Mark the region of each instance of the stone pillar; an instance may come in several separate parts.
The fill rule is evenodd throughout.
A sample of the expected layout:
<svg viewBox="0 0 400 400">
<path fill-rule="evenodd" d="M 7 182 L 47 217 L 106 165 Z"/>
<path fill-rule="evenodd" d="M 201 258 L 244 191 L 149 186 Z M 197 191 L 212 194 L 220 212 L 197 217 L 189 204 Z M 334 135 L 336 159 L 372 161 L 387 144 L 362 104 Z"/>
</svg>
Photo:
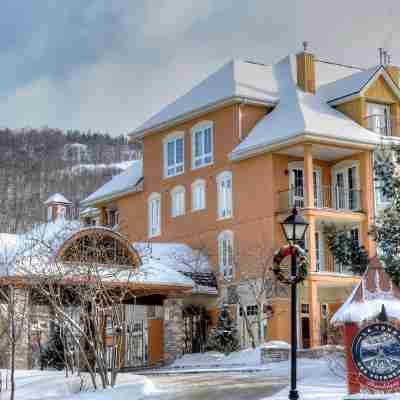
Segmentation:
<svg viewBox="0 0 400 400">
<path fill-rule="evenodd" d="M 183 309 L 183 300 L 179 298 L 168 298 L 164 300 L 164 362 L 166 366 L 174 362 L 178 358 L 183 355 L 184 343 L 184 332 Z"/>
<path fill-rule="evenodd" d="M 32 351 L 31 346 L 30 323 L 29 325 L 30 317 L 30 293 L 28 289 L 22 288 L 11 288 L 10 297 L 13 296 L 14 300 L 15 316 L 16 341 L 15 358 L 15 369 L 30 369 L 32 366 Z"/>
</svg>

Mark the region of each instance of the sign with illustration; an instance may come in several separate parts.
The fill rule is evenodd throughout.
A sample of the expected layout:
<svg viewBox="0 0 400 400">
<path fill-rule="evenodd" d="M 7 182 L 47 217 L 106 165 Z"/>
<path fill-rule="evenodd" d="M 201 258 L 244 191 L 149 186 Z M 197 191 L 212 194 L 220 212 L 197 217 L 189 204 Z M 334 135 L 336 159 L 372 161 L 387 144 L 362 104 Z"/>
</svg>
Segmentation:
<svg viewBox="0 0 400 400">
<path fill-rule="evenodd" d="M 347 300 L 337 311 L 331 320 L 332 325 L 340 327 L 343 336 L 346 358 L 348 393 L 353 394 L 366 393 L 371 394 L 400 393 L 400 287 L 394 284 L 382 266 L 378 258 L 375 257 L 369 260 L 369 264 L 358 285 Z"/>
<path fill-rule="evenodd" d="M 352 348 L 352 353 L 354 362 L 361 375 L 370 380 L 378 382 L 388 382 L 400 376 L 400 330 L 390 324 L 384 323 L 375 323 L 365 327 L 354 337 Z"/>
</svg>

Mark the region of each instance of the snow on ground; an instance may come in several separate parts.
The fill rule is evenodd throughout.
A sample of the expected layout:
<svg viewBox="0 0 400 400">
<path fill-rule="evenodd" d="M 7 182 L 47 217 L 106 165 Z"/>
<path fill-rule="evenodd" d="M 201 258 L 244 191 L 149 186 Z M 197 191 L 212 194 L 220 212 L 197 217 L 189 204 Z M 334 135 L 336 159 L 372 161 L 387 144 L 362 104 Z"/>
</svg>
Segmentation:
<svg viewBox="0 0 400 400">
<path fill-rule="evenodd" d="M 261 364 L 260 353 L 260 348 L 255 349 L 248 349 L 226 355 L 216 352 L 208 352 L 201 354 L 191 354 L 185 355 L 174 363 L 172 367 L 178 369 L 178 368 L 189 369 L 202 368 L 200 370 L 210 372 L 214 367 L 214 371 L 228 368 L 237 371 L 239 366 L 244 369 L 254 367 L 264 367 L 269 377 L 279 380 L 285 379 L 289 380 L 290 366 L 289 361 L 265 364 Z M 344 379 L 337 376 L 329 369 L 327 360 L 321 359 L 312 359 L 298 358 L 298 387 L 302 400 L 313 400 L 320 399 L 333 400 L 342 399 L 346 392 L 346 383 Z M 287 399 L 289 387 L 287 387 L 270 399 L 275 400 L 280 400 Z M 281 346 L 287 343 L 277 343 L 275 344 Z"/>
<path fill-rule="evenodd" d="M 228 355 L 221 353 L 212 351 L 203 353 L 191 354 L 186 354 L 172 364 L 171 368 L 194 368 L 199 367 L 210 368 L 215 367 L 242 366 L 244 367 L 261 366 L 261 359 L 260 348 L 254 349 L 250 348 L 236 352 L 233 352 Z"/>
<path fill-rule="evenodd" d="M 89 391 L 88 387 L 90 387 L 88 376 L 85 376 L 84 392 L 80 391 L 81 385 L 81 379 L 75 375 L 66 379 L 64 372 L 55 371 L 21 370 L 16 370 L 16 400 L 104 400 L 108 399 L 112 400 L 141 399 L 146 393 L 155 391 L 150 379 L 142 376 L 130 374 L 119 374 L 118 379 L 118 384 L 114 389 L 100 390 L 96 392 Z M 1 374 L 4 387 L 6 379 L 7 372 L 1 369 Z M 2 392 L 0 398 L 5 400 L 8 399 L 7 392 Z"/>
</svg>

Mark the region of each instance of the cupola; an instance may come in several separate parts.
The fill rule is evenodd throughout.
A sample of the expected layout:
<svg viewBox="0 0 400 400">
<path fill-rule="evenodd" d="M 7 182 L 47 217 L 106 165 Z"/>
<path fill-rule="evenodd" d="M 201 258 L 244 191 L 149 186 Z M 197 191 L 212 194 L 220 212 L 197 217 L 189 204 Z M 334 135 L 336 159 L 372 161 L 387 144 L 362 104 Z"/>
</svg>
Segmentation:
<svg viewBox="0 0 400 400">
<path fill-rule="evenodd" d="M 47 209 L 47 222 L 53 222 L 59 219 L 70 219 L 72 215 L 72 210 L 73 206 L 72 202 L 67 199 L 60 193 L 56 193 L 49 197 L 44 203 Z"/>
</svg>

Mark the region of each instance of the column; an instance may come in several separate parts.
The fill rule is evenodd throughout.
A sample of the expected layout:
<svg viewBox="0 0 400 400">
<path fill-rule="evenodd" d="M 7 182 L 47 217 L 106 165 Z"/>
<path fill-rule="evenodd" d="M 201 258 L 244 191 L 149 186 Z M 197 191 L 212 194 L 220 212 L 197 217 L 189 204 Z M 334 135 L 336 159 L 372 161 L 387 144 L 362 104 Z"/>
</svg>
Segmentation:
<svg viewBox="0 0 400 400">
<path fill-rule="evenodd" d="M 101 207 L 100 212 L 100 225 L 102 226 L 106 226 L 107 224 L 107 212 L 105 207 Z"/>
<path fill-rule="evenodd" d="M 368 234 L 370 226 L 374 223 L 374 186 L 373 155 L 372 151 L 366 151 L 363 155 L 363 167 L 360 173 L 360 177 L 362 192 L 361 190 L 362 202 L 362 207 L 366 214 L 367 218 L 363 221 L 362 226 L 362 243 L 366 248 L 370 257 L 376 255 L 376 248 L 375 241 Z"/>
<path fill-rule="evenodd" d="M 183 355 L 184 343 L 184 332 L 183 309 L 183 300 L 180 298 L 174 298 L 170 297 L 165 299 L 163 304 L 164 308 L 164 364 L 167 365 L 173 363 L 178 358 Z"/>
<path fill-rule="evenodd" d="M 313 216 L 309 216 L 308 220 L 309 226 L 307 230 L 307 238 L 308 256 L 308 264 L 309 262 L 308 270 L 309 274 L 316 272 L 316 249 L 315 232 L 316 224 L 315 217 Z"/>
<path fill-rule="evenodd" d="M 320 345 L 320 306 L 318 296 L 318 288 L 317 284 L 318 283 L 309 278 L 308 283 L 308 295 L 309 299 L 310 321 L 310 347 L 316 347 Z"/>
<path fill-rule="evenodd" d="M 304 144 L 304 164 L 305 186 L 305 208 L 314 208 L 314 193 L 313 170 L 313 165 L 312 144 Z"/>
</svg>

